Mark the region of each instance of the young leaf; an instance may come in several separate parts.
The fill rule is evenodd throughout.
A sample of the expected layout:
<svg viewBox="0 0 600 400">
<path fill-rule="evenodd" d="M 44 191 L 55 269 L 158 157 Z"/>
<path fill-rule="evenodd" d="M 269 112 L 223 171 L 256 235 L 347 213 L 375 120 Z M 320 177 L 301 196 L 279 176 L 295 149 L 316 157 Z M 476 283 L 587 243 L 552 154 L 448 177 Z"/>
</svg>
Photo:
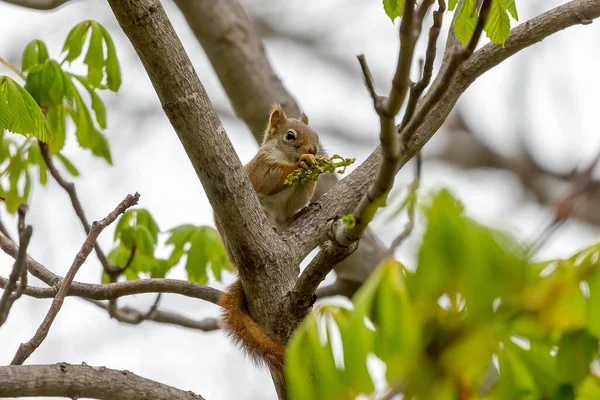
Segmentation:
<svg viewBox="0 0 600 400">
<path fill-rule="evenodd" d="M 48 60 L 45 64 L 45 69 L 41 72 L 40 81 L 40 87 L 42 100 L 41 104 L 48 107 L 57 105 L 62 106 L 65 90 L 64 75 L 58 63 L 53 60 Z"/>
<path fill-rule="evenodd" d="M 515 2 L 515 0 L 499 0 L 499 1 L 503 8 L 507 10 L 516 21 L 519 19 L 517 10 Z"/>
<path fill-rule="evenodd" d="M 22 72 L 26 73 L 30 67 L 40 64 L 43 64 L 49 58 L 47 48 L 44 42 L 40 40 L 34 40 L 28 43 L 23 52 L 22 59 Z"/>
<path fill-rule="evenodd" d="M 63 165 L 68 172 L 72 175 L 76 177 L 79 176 L 79 172 L 76 168 L 71 162 L 71 161 L 67 159 L 64 155 L 60 153 L 56 155 Z"/>
<path fill-rule="evenodd" d="M 135 212 L 137 224 L 146 227 L 151 237 L 154 244 L 158 241 L 158 234 L 160 230 L 155 220 L 147 209 L 136 209 Z"/>
<path fill-rule="evenodd" d="M 57 105 L 49 110 L 46 114 L 46 119 L 47 119 L 51 134 L 53 139 L 48 145 L 51 154 L 56 154 L 60 152 L 64 146 L 66 141 L 65 111 L 65 107 Z"/>
<path fill-rule="evenodd" d="M 113 240 L 116 241 L 121 235 L 123 229 L 129 226 L 130 221 L 133 216 L 133 210 L 128 210 L 121 216 L 117 222 L 114 233 Z"/>
<path fill-rule="evenodd" d="M 92 153 L 96 156 L 102 158 L 110 165 L 112 165 L 112 158 L 110 148 L 108 142 L 103 134 L 97 130 L 93 129 L 92 134 L 92 140 L 90 146 Z"/>
<path fill-rule="evenodd" d="M 104 27 L 100 26 L 102 33 L 107 49 L 107 56 L 105 61 L 107 78 L 107 85 L 110 90 L 114 92 L 117 92 L 121 85 L 121 75 L 120 68 L 117 56 L 115 47 L 111 37 Z"/>
<path fill-rule="evenodd" d="M 453 11 L 458 3 L 458 0 L 449 0 L 448 6 L 448 10 L 451 11 Z"/>
<path fill-rule="evenodd" d="M 488 17 L 484 29 L 488 38 L 493 42 L 496 43 L 504 44 L 510 33 L 510 22 L 508 14 L 505 8 L 502 7 L 500 0 L 496 0 L 492 2 Z"/>
<path fill-rule="evenodd" d="M 88 67 L 88 73 L 87 77 L 91 84 L 97 87 L 101 86 L 101 82 L 103 74 L 102 70 L 105 64 L 102 37 L 102 31 L 99 24 L 94 21 L 90 21 L 91 30 L 92 32 L 88 51 L 84 60 L 84 62 Z"/>
<path fill-rule="evenodd" d="M 30 134 L 43 142 L 47 142 L 50 138 L 50 129 L 45 117 L 40 108 L 30 94 L 13 80 L 6 76 L 0 76 L 0 130 L 5 129 L 11 132 L 26 135 Z"/>
<path fill-rule="evenodd" d="M 80 55 L 87 36 L 87 33 L 90 26 L 90 21 L 83 21 L 75 26 L 68 35 L 63 48 L 63 52 L 68 50 L 65 60 L 71 62 L 76 59 Z"/>
<path fill-rule="evenodd" d="M 478 18 L 475 0 L 464 0 L 462 5 L 456 16 L 454 24 L 454 32 L 458 40 L 464 45 L 468 42 L 474 30 Z"/>
<path fill-rule="evenodd" d="M 402 15 L 404 6 L 404 0 L 383 0 L 384 9 L 389 18 L 393 21 Z"/>
<path fill-rule="evenodd" d="M 188 280 L 202 284 L 206 284 L 208 280 L 207 269 L 207 265 L 209 261 L 209 257 L 207 253 L 206 244 L 206 233 L 204 228 L 200 226 L 190 238 L 191 245 L 187 253 L 187 260 L 185 268 L 188 274 Z"/>
</svg>

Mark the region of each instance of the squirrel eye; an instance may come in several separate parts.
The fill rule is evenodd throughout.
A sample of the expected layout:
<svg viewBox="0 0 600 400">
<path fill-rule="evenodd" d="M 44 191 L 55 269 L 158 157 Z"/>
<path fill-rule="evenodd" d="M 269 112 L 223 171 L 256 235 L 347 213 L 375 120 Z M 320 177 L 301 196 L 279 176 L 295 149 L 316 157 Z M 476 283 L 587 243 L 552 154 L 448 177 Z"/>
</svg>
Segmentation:
<svg viewBox="0 0 600 400">
<path fill-rule="evenodd" d="M 285 135 L 285 139 L 288 141 L 292 141 L 296 139 L 296 133 L 294 131 L 290 130 L 288 131 L 287 131 Z"/>
</svg>

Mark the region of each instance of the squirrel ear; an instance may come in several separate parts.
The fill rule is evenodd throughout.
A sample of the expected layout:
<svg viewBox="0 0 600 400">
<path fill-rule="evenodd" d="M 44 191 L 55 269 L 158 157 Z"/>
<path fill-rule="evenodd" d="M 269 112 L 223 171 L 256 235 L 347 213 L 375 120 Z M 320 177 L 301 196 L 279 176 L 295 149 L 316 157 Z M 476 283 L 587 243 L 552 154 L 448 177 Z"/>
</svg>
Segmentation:
<svg viewBox="0 0 600 400">
<path fill-rule="evenodd" d="M 287 118 L 282 108 L 279 104 L 274 104 L 272 107 L 268 124 L 268 128 L 267 131 L 271 134 L 276 133 L 282 125 L 286 122 Z"/>
<path fill-rule="evenodd" d="M 306 125 L 308 125 L 309 121 L 307 115 L 303 112 L 302 112 L 300 120 L 302 122 Z"/>
</svg>

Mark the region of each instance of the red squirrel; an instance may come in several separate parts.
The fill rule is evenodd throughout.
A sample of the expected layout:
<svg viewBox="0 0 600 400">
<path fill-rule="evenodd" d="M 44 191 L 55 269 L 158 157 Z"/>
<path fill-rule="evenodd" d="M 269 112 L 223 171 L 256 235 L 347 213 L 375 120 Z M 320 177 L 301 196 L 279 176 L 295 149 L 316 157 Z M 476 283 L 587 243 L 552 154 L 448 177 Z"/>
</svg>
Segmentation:
<svg viewBox="0 0 600 400">
<path fill-rule="evenodd" d="M 254 157 L 244 168 L 257 194 L 269 222 L 278 230 L 283 229 L 292 222 L 297 212 L 308 204 L 315 190 L 316 182 L 288 186 L 284 182 L 288 174 L 300 167 L 306 168 L 316 163 L 315 155 L 319 152 L 319 142 L 318 135 L 308 127 L 308 118 L 303 112 L 299 119 L 287 118 L 281 106 L 275 103 L 272 108 L 262 144 Z M 238 279 L 220 298 L 219 304 L 224 310 L 220 326 L 233 340 L 243 348 L 253 361 L 258 363 L 265 362 L 272 374 L 280 378 L 284 377 L 284 361 L 286 348 L 277 338 L 273 337 L 249 317 L 242 281 Z M 228 257 L 232 259 L 220 222 L 215 214 L 215 224 L 223 240 Z"/>
</svg>

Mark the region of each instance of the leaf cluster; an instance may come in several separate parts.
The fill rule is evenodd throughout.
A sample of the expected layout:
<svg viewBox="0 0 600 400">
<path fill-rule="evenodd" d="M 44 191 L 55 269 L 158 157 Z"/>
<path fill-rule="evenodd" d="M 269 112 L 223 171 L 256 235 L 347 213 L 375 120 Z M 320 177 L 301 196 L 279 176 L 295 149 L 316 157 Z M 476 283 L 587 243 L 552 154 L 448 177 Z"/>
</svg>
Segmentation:
<svg viewBox="0 0 600 400">
<path fill-rule="evenodd" d="M 328 157 L 321 156 L 316 158 L 317 162 L 307 168 L 300 167 L 290 173 L 286 178 L 284 182 L 287 185 L 292 186 L 298 184 L 306 184 L 313 181 L 317 181 L 319 175 L 326 172 L 343 174 L 348 166 L 355 162 L 355 158 L 344 158 L 336 154 L 332 155 L 334 156 Z"/>
<path fill-rule="evenodd" d="M 507 234 L 481 225 L 465 215 L 461 204 L 445 190 L 436 194 L 424 209 L 427 226 L 418 255 L 417 267 L 412 271 L 394 259 L 384 260 L 352 299 L 353 310 L 327 305 L 309 316 L 290 341 L 286 368 L 291 399 L 317 398 L 338 399 L 373 393 L 374 384 L 367 368 L 367 359 L 374 355 L 385 363 L 387 383 L 407 399 L 469 398 L 504 399 L 600 399 L 600 381 L 591 365 L 599 360 L 600 318 L 600 244 L 589 247 L 566 259 L 537 262 L 530 259 L 529 249 Z M 498 361 L 500 376 L 498 382 L 482 397 L 482 385 L 493 359 Z M 339 333 L 342 348 L 333 345 L 332 337 Z"/>
<path fill-rule="evenodd" d="M 91 151 L 93 155 L 102 158 L 111 164 L 112 158 L 107 138 L 103 132 L 107 127 L 106 109 L 98 93 L 102 90 L 117 91 L 121 84 L 120 69 L 114 44 L 106 29 L 95 21 L 88 20 L 78 24 L 69 32 L 63 47 L 64 59 L 60 61 L 50 58 L 46 43 L 37 39 L 27 44 L 22 55 L 21 69 L 25 83 L 23 87 L 7 76 L 0 76 L 0 196 L 5 197 L 8 211 L 14 214 L 19 203 L 26 203 L 32 186 L 31 167 L 37 167 L 39 174 L 39 183 L 44 186 L 47 181 L 47 166 L 40 151 L 38 141 L 47 143 L 51 156 L 58 160 L 72 176 L 79 176 L 78 170 L 62 152 L 66 142 L 70 118 L 75 128 L 75 136 L 80 146 Z M 87 75 L 79 75 L 64 69 L 65 63 L 70 65 L 79 59 L 87 66 Z M 24 138 L 5 135 L 5 131 L 21 134 Z"/>
<path fill-rule="evenodd" d="M 511 28 L 509 14 L 514 20 L 518 21 L 518 15 L 515 0 L 492 0 L 490 11 L 484 30 L 488 38 L 494 43 L 503 45 L 508 38 Z M 476 0 L 464 0 L 461 7 L 457 12 L 454 24 L 454 32 L 459 41 L 464 45 L 468 42 L 474 30 L 477 21 L 478 15 Z M 405 0 L 383 0 L 384 11 L 392 21 L 402 16 L 404 8 Z M 448 11 L 454 11 L 458 4 L 458 0 L 449 0 L 448 7 Z"/>
<path fill-rule="evenodd" d="M 203 284 L 208 282 L 208 268 L 217 280 L 222 280 L 222 270 L 232 270 L 227 258 L 220 236 L 216 230 L 208 226 L 197 226 L 189 224 L 180 225 L 162 234 L 157 223 L 149 211 L 145 209 L 134 209 L 128 211 L 121 216 L 115 228 L 114 239 L 116 245 L 108 255 L 108 259 L 111 264 L 121 268 L 126 279 L 131 280 L 139 279 L 143 276 L 155 278 L 164 278 L 169 271 L 179 263 L 182 258 L 186 258 L 185 268 L 187 272 L 188 280 Z M 169 257 L 161 258 L 155 255 L 161 234 L 166 237 L 165 244 L 172 247 Z M 108 282 L 108 276 L 103 272 L 103 282 Z"/>
</svg>

